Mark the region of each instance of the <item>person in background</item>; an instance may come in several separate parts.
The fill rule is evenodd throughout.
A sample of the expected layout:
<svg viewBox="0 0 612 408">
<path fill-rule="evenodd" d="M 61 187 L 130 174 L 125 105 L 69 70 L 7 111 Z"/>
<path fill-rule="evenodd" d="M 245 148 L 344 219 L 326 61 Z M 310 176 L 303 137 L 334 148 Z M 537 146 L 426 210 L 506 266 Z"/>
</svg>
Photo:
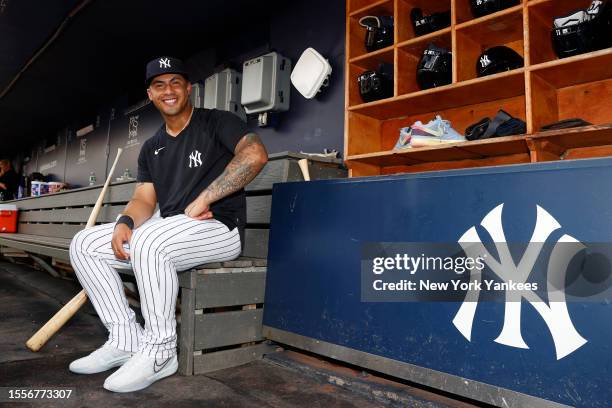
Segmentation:
<svg viewBox="0 0 612 408">
<path fill-rule="evenodd" d="M 0 195 L 3 201 L 7 200 L 11 200 L 15 199 L 19 183 L 19 176 L 12 168 L 11 162 L 3 158 L 0 162 Z"/>
</svg>

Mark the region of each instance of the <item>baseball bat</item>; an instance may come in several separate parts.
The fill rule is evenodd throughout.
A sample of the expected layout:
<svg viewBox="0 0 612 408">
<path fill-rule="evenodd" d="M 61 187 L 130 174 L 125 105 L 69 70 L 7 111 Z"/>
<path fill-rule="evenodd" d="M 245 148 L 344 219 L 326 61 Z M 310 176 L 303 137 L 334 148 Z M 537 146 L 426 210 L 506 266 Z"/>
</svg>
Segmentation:
<svg viewBox="0 0 612 408">
<path fill-rule="evenodd" d="M 87 300 L 86 291 L 82 290 L 65 305 L 41 328 L 26 342 L 26 346 L 33 352 L 39 351 L 46 343 L 80 308 Z M 108 176 L 88 220 L 85 229 L 94 226 L 106 193 L 119 158 L 122 152 L 123 148 L 118 148 L 117 154 Z"/>
<path fill-rule="evenodd" d="M 300 159 L 298 162 L 298 164 L 301 170 L 303 177 L 305 181 L 310 181 L 310 176 L 308 166 L 308 160 L 306 159 Z"/>
</svg>

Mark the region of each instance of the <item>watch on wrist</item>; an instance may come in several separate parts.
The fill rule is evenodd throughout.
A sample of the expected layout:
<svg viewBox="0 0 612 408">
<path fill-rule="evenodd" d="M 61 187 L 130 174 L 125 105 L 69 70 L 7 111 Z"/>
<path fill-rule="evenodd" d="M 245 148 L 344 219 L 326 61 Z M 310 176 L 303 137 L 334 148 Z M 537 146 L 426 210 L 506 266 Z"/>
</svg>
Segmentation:
<svg viewBox="0 0 612 408">
<path fill-rule="evenodd" d="M 126 215 L 121 215 L 121 216 L 116 222 L 115 228 L 118 224 L 123 224 L 127 225 L 132 231 L 134 228 L 134 222 L 132 218 L 130 216 Z"/>
</svg>

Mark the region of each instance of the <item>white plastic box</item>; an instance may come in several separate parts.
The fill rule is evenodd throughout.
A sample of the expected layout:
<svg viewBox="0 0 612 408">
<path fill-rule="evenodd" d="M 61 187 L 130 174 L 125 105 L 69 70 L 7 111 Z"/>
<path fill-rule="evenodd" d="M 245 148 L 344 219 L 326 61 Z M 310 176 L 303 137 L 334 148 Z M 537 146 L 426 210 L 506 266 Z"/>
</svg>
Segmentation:
<svg viewBox="0 0 612 408">
<path fill-rule="evenodd" d="M 322 87 L 327 85 L 332 69 L 328 61 L 314 49 L 309 47 L 302 53 L 291 74 L 291 82 L 296 88 L 305 98 L 310 99 L 314 98 Z"/>
</svg>

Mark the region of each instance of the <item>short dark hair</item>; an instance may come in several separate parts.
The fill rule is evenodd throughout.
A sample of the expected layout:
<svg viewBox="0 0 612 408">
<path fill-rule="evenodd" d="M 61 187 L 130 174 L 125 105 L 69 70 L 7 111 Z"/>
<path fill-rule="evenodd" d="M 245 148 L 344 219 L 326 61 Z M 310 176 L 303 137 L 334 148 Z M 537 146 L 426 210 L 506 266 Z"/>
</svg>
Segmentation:
<svg viewBox="0 0 612 408">
<path fill-rule="evenodd" d="M 147 88 L 150 87 L 151 83 L 158 77 L 165 74 L 161 74 L 159 75 L 158 75 L 149 79 L 146 84 Z M 176 75 L 182 77 L 185 81 L 185 82 L 189 83 L 189 79 L 187 75 L 179 73 L 173 73 Z"/>
</svg>

